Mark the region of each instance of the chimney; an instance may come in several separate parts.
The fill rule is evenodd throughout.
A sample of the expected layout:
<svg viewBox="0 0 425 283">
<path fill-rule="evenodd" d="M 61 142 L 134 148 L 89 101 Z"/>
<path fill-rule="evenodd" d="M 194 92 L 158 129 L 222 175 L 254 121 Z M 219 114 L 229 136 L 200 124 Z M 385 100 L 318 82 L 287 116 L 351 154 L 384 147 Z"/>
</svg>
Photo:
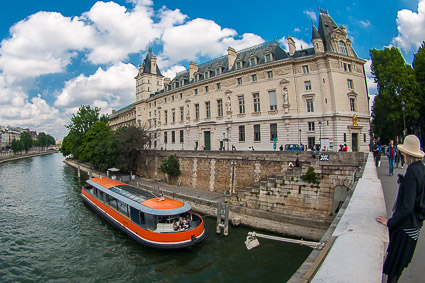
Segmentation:
<svg viewBox="0 0 425 283">
<path fill-rule="evenodd" d="M 193 62 L 190 62 L 189 67 L 189 81 L 192 81 L 194 77 L 194 73 L 198 71 L 198 67 L 197 63 Z"/>
<path fill-rule="evenodd" d="M 287 40 L 289 48 L 289 54 L 292 56 L 295 52 L 296 51 L 295 42 L 292 38 L 292 37 L 288 35 Z"/>
<path fill-rule="evenodd" d="M 113 109 L 112 112 L 112 114 L 115 114 L 116 110 Z"/>
<path fill-rule="evenodd" d="M 230 47 L 228 47 L 228 65 L 229 71 L 233 66 L 237 56 L 236 50 L 234 48 Z"/>
<path fill-rule="evenodd" d="M 156 64 L 157 60 L 156 56 L 152 56 L 151 59 L 151 73 L 153 74 L 157 74 L 156 69 L 157 71 L 157 66 Z"/>
</svg>

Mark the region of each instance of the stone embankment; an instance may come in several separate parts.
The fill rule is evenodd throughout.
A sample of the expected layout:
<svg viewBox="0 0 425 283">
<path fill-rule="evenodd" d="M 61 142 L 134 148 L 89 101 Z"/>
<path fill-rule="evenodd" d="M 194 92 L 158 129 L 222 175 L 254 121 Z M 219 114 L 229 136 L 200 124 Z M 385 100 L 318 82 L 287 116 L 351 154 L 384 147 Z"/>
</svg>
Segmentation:
<svg viewBox="0 0 425 283">
<path fill-rule="evenodd" d="M 375 217 L 379 215 L 386 215 L 386 207 L 381 183 L 378 177 L 372 154 L 369 154 L 363 175 L 357 183 L 352 195 L 347 199 L 342 208 L 321 241 L 327 243 L 323 251 L 313 251 L 305 262 L 288 282 L 382 282 L 382 268 L 387 246 L 389 241 L 388 232 L 386 227 L 376 222 Z"/>
<path fill-rule="evenodd" d="M 4 153 L 0 154 L 0 164 L 5 162 L 10 161 L 17 160 L 30 157 L 39 156 L 50 154 L 58 152 L 57 150 L 43 150 L 45 151 L 37 150 L 31 150 L 26 153 L 15 154 L 11 152 L 9 153 Z"/>
</svg>

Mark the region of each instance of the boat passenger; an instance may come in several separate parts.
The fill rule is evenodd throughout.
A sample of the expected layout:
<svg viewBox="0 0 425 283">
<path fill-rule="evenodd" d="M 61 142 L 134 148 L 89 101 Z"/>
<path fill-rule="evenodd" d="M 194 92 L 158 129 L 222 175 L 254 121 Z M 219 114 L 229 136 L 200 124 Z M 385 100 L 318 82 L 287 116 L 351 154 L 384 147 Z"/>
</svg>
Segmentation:
<svg viewBox="0 0 425 283">
<path fill-rule="evenodd" d="M 189 224 L 187 220 L 185 220 L 187 219 L 183 217 L 181 221 L 180 220 L 180 224 L 181 228 L 186 229 L 188 229 L 189 228 Z"/>
<path fill-rule="evenodd" d="M 178 231 L 179 230 L 179 226 L 175 219 L 173 221 L 173 227 L 174 231 Z"/>
</svg>

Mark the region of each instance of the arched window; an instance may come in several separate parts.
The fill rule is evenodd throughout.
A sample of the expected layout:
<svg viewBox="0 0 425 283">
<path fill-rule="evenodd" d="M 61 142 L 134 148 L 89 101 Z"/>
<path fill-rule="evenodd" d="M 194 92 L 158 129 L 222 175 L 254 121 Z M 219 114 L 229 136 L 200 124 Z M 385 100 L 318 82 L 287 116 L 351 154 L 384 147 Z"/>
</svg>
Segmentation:
<svg viewBox="0 0 425 283">
<path fill-rule="evenodd" d="M 346 44 L 342 41 L 339 41 L 339 45 L 340 51 L 343 55 L 348 55 L 347 52 Z"/>
</svg>

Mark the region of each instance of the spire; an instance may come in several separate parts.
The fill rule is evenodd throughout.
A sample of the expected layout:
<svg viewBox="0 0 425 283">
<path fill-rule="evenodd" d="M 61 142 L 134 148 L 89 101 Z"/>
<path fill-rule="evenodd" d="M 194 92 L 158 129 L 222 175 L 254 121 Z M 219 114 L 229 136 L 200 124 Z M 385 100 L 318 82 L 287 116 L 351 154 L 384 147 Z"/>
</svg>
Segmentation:
<svg viewBox="0 0 425 283">
<path fill-rule="evenodd" d="M 314 24 L 312 22 L 312 39 L 321 38 L 319 33 Z"/>
<path fill-rule="evenodd" d="M 162 75 L 157 64 L 156 63 L 156 55 L 155 57 L 152 53 L 152 48 L 148 48 L 148 52 L 143 62 L 143 73 L 157 74 L 158 75 L 162 76 Z"/>
</svg>

